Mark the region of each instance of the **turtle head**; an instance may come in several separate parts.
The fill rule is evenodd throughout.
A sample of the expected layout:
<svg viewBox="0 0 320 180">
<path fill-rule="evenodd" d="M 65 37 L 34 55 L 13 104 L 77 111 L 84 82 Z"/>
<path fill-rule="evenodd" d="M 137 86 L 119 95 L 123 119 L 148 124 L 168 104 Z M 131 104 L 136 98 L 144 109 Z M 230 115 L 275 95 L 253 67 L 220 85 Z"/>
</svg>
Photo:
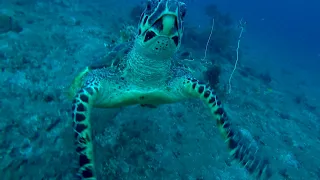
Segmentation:
<svg viewBox="0 0 320 180">
<path fill-rule="evenodd" d="M 138 33 L 135 43 L 135 48 L 141 52 L 148 56 L 152 56 L 152 58 L 169 58 L 177 51 L 180 46 L 183 33 L 183 21 L 186 14 L 186 5 L 182 2 L 177 1 L 179 0 L 148 0 L 144 11 L 141 16 L 139 24 Z"/>
</svg>

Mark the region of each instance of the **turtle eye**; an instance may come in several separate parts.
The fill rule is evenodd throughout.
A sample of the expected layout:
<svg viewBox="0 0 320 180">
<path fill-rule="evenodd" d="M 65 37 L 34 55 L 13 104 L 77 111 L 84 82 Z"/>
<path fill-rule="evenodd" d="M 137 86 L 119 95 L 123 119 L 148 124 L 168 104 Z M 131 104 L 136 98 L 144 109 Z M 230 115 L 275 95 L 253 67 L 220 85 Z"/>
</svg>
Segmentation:
<svg viewBox="0 0 320 180">
<path fill-rule="evenodd" d="M 155 32 L 151 31 L 148 31 L 145 36 L 144 42 L 146 42 L 150 40 L 151 39 L 156 36 Z"/>
<path fill-rule="evenodd" d="M 172 39 L 174 42 L 177 47 L 179 43 L 179 37 L 178 36 L 174 36 L 173 38 L 172 36 Z"/>
</svg>

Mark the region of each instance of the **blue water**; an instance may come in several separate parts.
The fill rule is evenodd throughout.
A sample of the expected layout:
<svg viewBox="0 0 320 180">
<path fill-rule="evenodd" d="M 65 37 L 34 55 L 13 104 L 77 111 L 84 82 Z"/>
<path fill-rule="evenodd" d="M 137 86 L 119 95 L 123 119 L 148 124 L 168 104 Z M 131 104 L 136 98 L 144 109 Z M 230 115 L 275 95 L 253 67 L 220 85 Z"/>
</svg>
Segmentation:
<svg viewBox="0 0 320 180">
<path fill-rule="evenodd" d="M 290 69 L 302 68 L 306 71 L 312 71 L 312 74 L 318 72 L 320 59 L 319 52 L 320 47 L 319 43 L 320 35 L 320 24 L 318 23 L 320 16 L 320 6 L 319 1 L 315 0 L 307 1 L 300 1 L 266 1 L 262 2 L 254 1 L 214 1 L 222 10 L 231 14 L 235 18 L 243 18 L 248 22 L 248 26 L 246 36 L 256 43 L 263 44 L 262 46 L 272 47 L 271 54 L 278 53 L 274 57 L 277 63 Z M 195 9 L 191 12 L 200 12 L 205 5 L 210 3 L 210 1 L 203 1 L 199 2 L 193 2 Z M 200 19 L 201 15 L 195 18 Z M 280 58 L 283 56 L 288 58 Z"/>
<path fill-rule="evenodd" d="M 211 86 L 219 97 L 235 131 L 243 141 L 236 143 L 245 149 L 246 145 L 259 149 L 256 157 L 266 157 L 272 170 L 272 180 L 288 179 L 293 180 L 320 180 L 320 0 L 310 0 L 257 1 L 249 0 L 184 0 L 187 7 L 187 15 L 183 20 L 185 24 L 181 47 L 172 57 L 174 62 L 191 70 L 192 76 Z M 69 87 L 73 80 L 86 66 L 95 67 L 107 67 L 114 63 L 124 62 L 138 31 L 139 18 L 146 5 L 146 0 L 0 0 L 0 119 L 0 180 L 45 180 L 49 179 L 66 180 L 72 179 L 79 174 L 79 158 L 76 152 L 71 108 L 73 97 L 68 97 Z M 95 173 L 99 180 L 239 180 L 255 179 L 248 167 L 243 167 L 234 156 L 229 156 L 230 139 L 221 138 L 220 132 L 207 106 L 198 99 L 162 105 L 147 104 L 105 109 L 94 108 L 91 112 L 91 123 L 93 136 Z M 213 4 L 218 8 L 216 12 L 224 18 L 208 15 L 205 8 Z M 246 22 L 240 38 L 239 22 Z M 225 21 L 231 22 L 226 26 Z M 237 47 L 239 55 L 237 60 Z"/>
</svg>

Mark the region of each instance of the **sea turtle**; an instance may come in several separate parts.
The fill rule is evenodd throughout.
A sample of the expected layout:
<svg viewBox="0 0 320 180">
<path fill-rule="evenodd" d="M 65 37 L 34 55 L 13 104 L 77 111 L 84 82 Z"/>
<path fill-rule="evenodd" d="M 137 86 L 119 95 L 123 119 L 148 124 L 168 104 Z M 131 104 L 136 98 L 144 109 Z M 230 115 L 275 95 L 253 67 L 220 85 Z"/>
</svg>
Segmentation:
<svg viewBox="0 0 320 180">
<path fill-rule="evenodd" d="M 258 156 L 254 147 L 232 124 L 225 111 L 212 88 L 192 77 L 189 71 L 184 68 L 177 66 L 173 62 L 172 58 L 180 47 L 183 30 L 183 21 L 186 14 L 186 4 L 177 0 L 148 0 L 144 11 L 140 19 L 137 35 L 129 51 L 122 54 L 126 54 L 116 66 L 90 66 L 76 76 L 70 88 L 70 93 L 73 97 L 72 108 L 72 116 L 76 147 L 76 151 L 79 156 L 78 163 L 79 163 L 78 174 L 81 179 L 92 180 L 96 180 L 96 176 L 93 153 L 92 133 L 91 126 L 90 112 L 93 107 L 106 108 L 111 108 L 120 107 L 138 104 L 148 104 L 153 105 L 173 103 L 193 98 L 198 98 L 202 100 L 210 110 L 225 141 L 230 152 L 231 157 L 239 162 L 251 174 L 256 177 L 267 179 L 272 176 L 271 169 L 267 160 Z"/>
</svg>

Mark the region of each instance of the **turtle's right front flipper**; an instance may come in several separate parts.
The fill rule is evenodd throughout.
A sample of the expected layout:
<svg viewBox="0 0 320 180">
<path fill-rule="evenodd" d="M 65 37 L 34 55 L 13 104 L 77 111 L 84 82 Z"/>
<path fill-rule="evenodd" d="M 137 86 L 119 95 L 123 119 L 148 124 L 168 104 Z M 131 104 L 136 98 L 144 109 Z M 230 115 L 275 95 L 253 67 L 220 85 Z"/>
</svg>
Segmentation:
<svg viewBox="0 0 320 180">
<path fill-rule="evenodd" d="M 99 90 L 99 82 L 93 82 L 86 85 L 77 92 L 74 98 L 72 105 L 72 114 L 73 126 L 75 138 L 76 151 L 79 156 L 78 162 L 79 164 L 78 171 L 78 175 L 81 179 L 90 180 L 96 180 L 95 168 L 94 163 L 93 153 L 92 134 L 90 116 L 90 112 Z"/>
</svg>

